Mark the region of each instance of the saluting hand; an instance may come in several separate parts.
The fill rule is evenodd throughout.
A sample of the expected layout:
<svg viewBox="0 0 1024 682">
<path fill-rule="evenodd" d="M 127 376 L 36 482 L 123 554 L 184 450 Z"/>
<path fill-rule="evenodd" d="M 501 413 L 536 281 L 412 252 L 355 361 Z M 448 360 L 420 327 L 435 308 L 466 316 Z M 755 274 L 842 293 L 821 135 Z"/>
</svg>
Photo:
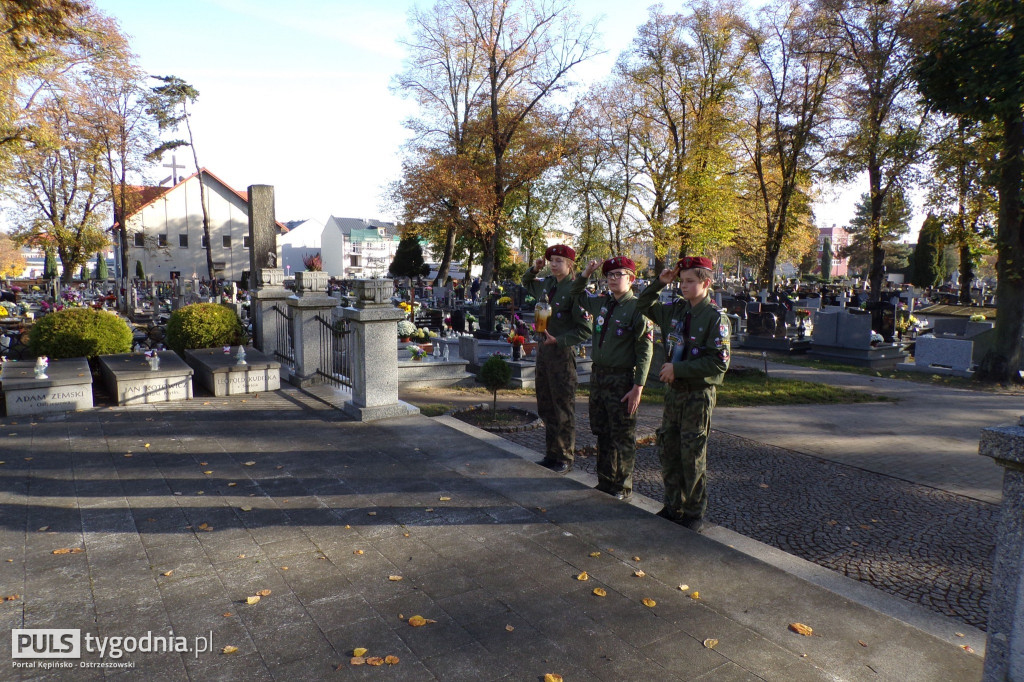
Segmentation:
<svg viewBox="0 0 1024 682">
<path fill-rule="evenodd" d="M 586 277 L 590 277 L 602 264 L 600 260 L 594 259 L 589 262 L 586 267 L 582 274 Z"/>
<path fill-rule="evenodd" d="M 545 265 L 545 259 L 542 257 L 538 257 L 533 264 L 533 269 L 535 273 L 539 273 L 543 269 Z"/>
<path fill-rule="evenodd" d="M 664 269 L 659 276 L 659 280 L 666 285 L 671 284 L 676 277 L 678 273 L 678 266 L 673 267 Z"/>
</svg>

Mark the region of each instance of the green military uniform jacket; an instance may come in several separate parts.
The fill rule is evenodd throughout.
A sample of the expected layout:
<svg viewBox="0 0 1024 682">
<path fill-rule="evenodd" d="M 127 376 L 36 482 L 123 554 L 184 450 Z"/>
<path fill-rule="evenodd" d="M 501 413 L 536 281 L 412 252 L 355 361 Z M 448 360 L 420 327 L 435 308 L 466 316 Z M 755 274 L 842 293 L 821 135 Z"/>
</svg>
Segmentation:
<svg viewBox="0 0 1024 682">
<path fill-rule="evenodd" d="M 636 307 L 637 298 L 628 290 L 613 306 L 614 297 L 609 293 L 591 297 L 586 295 L 580 300 L 580 305 L 594 317 L 592 358 L 595 366 L 633 371 L 633 384 L 641 386 L 645 384 L 653 352 L 653 333 L 651 325 Z M 573 283 L 572 294 L 577 295 L 584 293 L 588 278 L 580 274 Z"/>
<path fill-rule="evenodd" d="M 730 327 L 727 315 L 711 303 L 710 294 L 694 307 L 682 297 L 669 306 L 658 301 L 659 292 L 666 286 L 660 280 L 656 280 L 639 295 L 637 308 L 660 328 L 666 351 L 666 361 L 670 361 L 676 344 L 682 343 L 680 358 L 672 361 L 675 378 L 689 385 L 718 386 L 722 384 L 730 359 Z M 684 320 L 687 312 L 691 313 L 689 332 L 683 339 Z"/>
<path fill-rule="evenodd" d="M 538 281 L 532 267 L 527 269 L 522 279 L 522 284 L 527 291 L 539 301 L 542 295 L 546 295 L 552 310 L 548 323 L 547 331 L 556 338 L 558 347 L 570 347 L 581 343 L 591 336 L 591 315 L 579 303 L 580 296 L 572 294 L 573 280 L 567 276 L 560 284 L 553 275 Z"/>
</svg>

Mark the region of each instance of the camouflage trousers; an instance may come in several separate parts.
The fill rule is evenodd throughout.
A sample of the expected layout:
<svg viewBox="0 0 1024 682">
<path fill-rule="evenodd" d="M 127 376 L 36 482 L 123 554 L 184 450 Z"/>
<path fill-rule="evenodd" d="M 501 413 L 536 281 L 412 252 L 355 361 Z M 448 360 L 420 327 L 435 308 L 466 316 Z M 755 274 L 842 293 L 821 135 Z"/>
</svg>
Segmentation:
<svg viewBox="0 0 1024 682">
<path fill-rule="evenodd" d="M 693 390 L 681 389 L 669 386 L 666 392 L 662 425 L 657 432 L 664 487 L 664 506 L 682 518 L 703 518 L 707 508 L 706 465 L 706 452 L 712 411 L 716 403 L 716 387 L 709 386 Z"/>
<path fill-rule="evenodd" d="M 632 478 L 636 454 L 635 439 L 636 413 L 629 415 L 627 404 L 621 400 L 634 386 L 632 371 L 625 372 L 605 373 L 595 369 L 591 377 L 590 387 L 589 412 L 591 431 L 597 438 L 598 447 L 597 460 L 598 489 L 613 494 L 620 492 L 630 493 L 632 489 Z"/>
<path fill-rule="evenodd" d="M 560 462 L 573 462 L 575 445 L 575 395 L 577 384 L 576 360 L 572 348 L 539 345 L 537 355 L 535 385 L 538 413 L 545 425 L 546 435 L 545 459 Z"/>
</svg>

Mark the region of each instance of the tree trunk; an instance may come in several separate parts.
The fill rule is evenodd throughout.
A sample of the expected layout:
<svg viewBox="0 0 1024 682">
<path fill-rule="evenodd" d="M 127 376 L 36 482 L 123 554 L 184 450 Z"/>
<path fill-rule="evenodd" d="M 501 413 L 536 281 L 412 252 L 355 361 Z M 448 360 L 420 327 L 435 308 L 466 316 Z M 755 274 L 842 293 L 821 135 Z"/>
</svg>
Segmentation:
<svg viewBox="0 0 1024 682">
<path fill-rule="evenodd" d="M 483 287 L 491 283 L 494 279 L 496 261 L 497 245 L 500 237 L 496 229 L 493 234 L 485 238 L 482 259 L 482 267 L 481 282 Z"/>
<path fill-rule="evenodd" d="M 1021 183 L 1024 172 L 1024 119 L 1018 110 L 1017 115 L 1003 123 L 1003 150 L 998 188 L 999 193 L 997 285 L 998 312 L 995 327 L 995 342 L 983 359 L 974 377 L 979 380 L 1006 383 L 1022 383 L 1019 372 L 1022 360 L 1021 336 L 1024 331 L 1024 271 L 1019 264 L 1024 263 L 1024 234 L 1021 223 Z"/>
<path fill-rule="evenodd" d="M 973 257 L 969 246 L 962 242 L 959 247 L 959 267 L 961 287 L 959 294 L 959 299 L 962 304 L 967 305 L 971 303 L 970 283 L 974 280 L 974 268 Z M 966 281 L 967 285 L 963 285 Z"/>
<path fill-rule="evenodd" d="M 441 262 L 438 269 L 438 273 L 432 283 L 432 286 L 439 286 L 446 281 L 450 269 L 450 265 L 452 261 L 455 243 L 455 230 L 453 226 L 449 226 L 446 231 L 445 245 Z"/>
</svg>

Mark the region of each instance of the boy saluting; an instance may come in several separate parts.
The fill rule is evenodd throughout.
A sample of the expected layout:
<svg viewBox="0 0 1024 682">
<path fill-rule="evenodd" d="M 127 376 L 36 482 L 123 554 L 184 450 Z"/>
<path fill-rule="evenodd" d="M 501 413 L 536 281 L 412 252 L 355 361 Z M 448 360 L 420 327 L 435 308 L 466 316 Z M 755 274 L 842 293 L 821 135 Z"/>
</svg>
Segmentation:
<svg viewBox="0 0 1024 682">
<path fill-rule="evenodd" d="M 663 270 L 658 279 L 641 292 L 636 307 L 660 327 L 667 359 L 659 372 L 659 378 L 667 384 L 662 426 L 657 432 L 665 491 L 664 506 L 658 515 L 698 532 L 704 528 L 703 518 L 707 510 L 706 451 L 712 411 L 716 403 L 716 387 L 721 385 L 729 365 L 730 351 L 730 329 L 727 315 L 712 304 L 710 294 L 713 264 L 707 257 L 683 257 L 674 267 Z M 682 298 L 670 305 L 658 302 L 659 292 L 679 276 Z"/>
<path fill-rule="evenodd" d="M 627 257 L 616 257 L 605 261 L 592 260 L 573 284 L 570 294 L 577 296 L 584 291 L 590 276 L 600 267 L 607 282 L 609 294 L 583 298 L 581 304 L 594 318 L 592 357 L 593 361 L 589 403 L 590 426 L 598 441 L 597 473 L 599 482 L 596 488 L 621 500 L 628 500 L 632 493 L 632 477 L 635 460 L 635 437 L 636 415 L 653 352 L 653 335 L 649 323 L 636 307 L 636 299 L 631 290 L 636 270 L 635 263 Z"/>
</svg>

